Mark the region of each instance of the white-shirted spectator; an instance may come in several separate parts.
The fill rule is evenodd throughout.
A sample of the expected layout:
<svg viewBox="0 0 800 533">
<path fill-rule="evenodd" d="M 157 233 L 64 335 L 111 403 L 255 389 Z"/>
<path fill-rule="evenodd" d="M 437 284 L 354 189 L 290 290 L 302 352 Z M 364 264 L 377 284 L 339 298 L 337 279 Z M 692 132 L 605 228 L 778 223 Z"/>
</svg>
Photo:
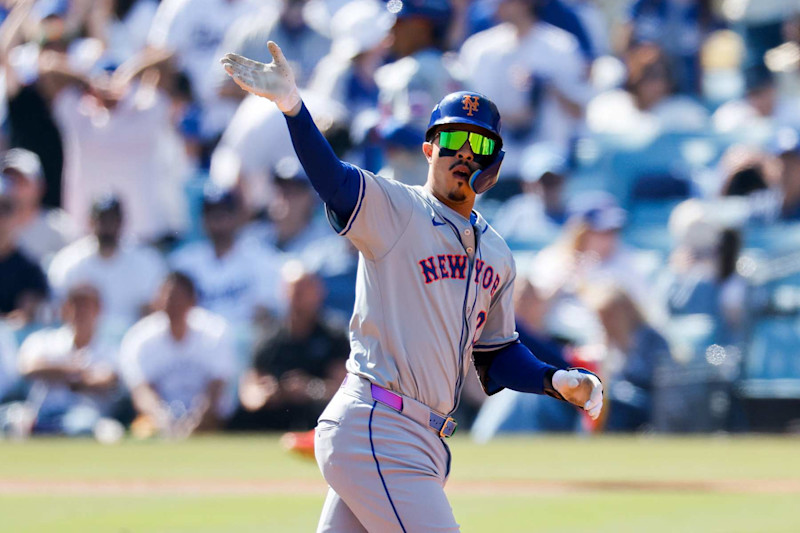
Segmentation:
<svg viewBox="0 0 800 533">
<path fill-rule="evenodd" d="M 239 101 L 235 99 L 220 98 L 217 73 L 220 69 L 218 51 L 226 33 L 237 19 L 254 16 L 263 4 L 254 0 L 163 0 L 156 13 L 148 39 L 148 44 L 153 47 L 169 51 L 173 54 L 177 67 L 186 74 L 191 83 L 193 91 L 203 106 L 202 133 L 208 139 L 220 134 L 235 111 Z"/>
<path fill-rule="evenodd" d="M 610 194 L 602 192 L 589 192 L 574 198 L 568 210 L 571 214 L 559 239 L 553 244 L 542 250 L 535 258 L 528 273 L 529 280 L 551 303 L 551 310 L 547 318 L 549 333 L 558 335 L 580 342 L 592 341 L 600 331 L 596 317 L 579 301 L 580 292 L 588 286 L 599 283 L 614 283 L 623 287 L 631 294 L 635 301 L 645 307 L 649 303 L 653 303 L 644 272 L 640 271 L 634 258 L 633 251 L 621 242 L 619 234 L 625 223 L 627 214 Z"/>
<path fill-rule="evenodd" d="M 21 148 L 14 148 L 4 153 L 0 161 L 0 171 L 12 182 L 12 194 L 17 198 L 17 215 L 18 219 L 17 240 L 19 247 L 28 257 L 46 265 L 54 254 L 78 238 L 80 234 L 74 221 L 65 211 L 55 208 L 47 209 L 42 206 L 42 199 L 44 195 L 44 180 L 40 159 L 34 152 Z"/>
<path fill-rule="evenodd" d="M 702 105 L 691 97 L 676 94 L 676 85 L 668 57 L 656 45 L 640 45 L 628 52 L 626 59 L 627 77 L 624 88 L 607 91 L 594 98 L 587 107 L 586 119 L 589 130 L 596 133 L 619 134 L 645 138 L 664 132 L 704 131 L 709 123 L 709 114 Z"/>
<path fill-rule="evenodd" d="M 209 185 L 204 192 L 203 205 L 203 223 L 207 239 L 190 243 L 173 253 L 169 261 L 172 268 L 186 274 L 196 286 L 198 305 L 223 317 L 235 328 L 272 320 L 283 312 L 283 304 L 281 296 L 280 271 L 282 260 L 278 252 L 263 245 L 259 246 L 250 240 L 246 241 L 239 236 L 243 213 L 240 202 L 233 192 Z"/>
<path fill-rule="evenodd" d="M 567 161 L 563 153 L 549 143 L 530 146 L 524 153 L 521 171 L 523 194 L 514 196 L 505 202 L 499 210 L 492 224 L 493 228 L 497 231 L 509 242 L 536 246 L 548 243 L 556 238 L 566 218 L 565 206 L 563 202 L 564 181 L 568 175 Z"/>
<path fill-rule="evenodd" d="M 205 310 L 195 307 L 196 297 L 193 282 L 185 274 L 172 272 L 161 287 L 158 306 L 160 310 L 136 323 L 124 337 L 121 347 L 121 374 L 130 390 L 138 416 L 132 427 L 134 434 L 151 434 L 158 431 L 169 436 L 187 436 L 195 431 L 216 429 L 230 412 L 230 406 L 226 405 L 224 390 L 235 378 L 235 358 L 232 339 L 224 319 Z"/>
<path fill-rule="evenodd" d="M 117 345 L 105 342 L 98 332 L 98 322 L 102 306 L 99 292 L 90 285 L 76 285 L 69 290 L 62 308 L 63 326 L 34 332 L 23 342 L 19 352 L 18 364 L 21 375 L 32 382 L 30 396 L 37 396 L 35 403 L 38 410 L 33 432 L 52 432 L 72 435 L 89 434 L 100 417 L 110 414 L 113 404 L 117 383 Z"/>
<path fill-rule="evenodd" d="M 99 290 L 103 303 L 102 323 L 103 333 L 119 339 L 127 328 L 146 313 L 159 285 L 166 274 L 166 265 L 156 250 L 131 244 L 121 240 L 122 225 L 126 218 L 122 204 L 116 197 L 103 197 L 95 202 L 91 212 L 93 234 L 73 243 L 56 254 L 49 268 L 48 276 L 57 298 L 64 295 L 76 284 L 90 282 Z"/>
<path fill-rule="evenodd" d="M 743 98 L 728 101 L 720 106 L 714 113 L 712 117 L 714 129 L 720 133 L 729 134 L 734 133 L 758 141 L 769 137 L 775 129 L 782 127 L 800 129 L 800 103 L 795 95 L 781 95 L 772 73 L 763 64 L 746 69 L 745 74 L 745 94 Z"/>
<path fill-rule="evenodd" d="M 519 175 L 521 148 L 535 142 L 551 142 L 565 150 L 582 124 L 583 109 L 591 97 L 591 91 L 586 78 L 587 69 L 576 38 L 565 31 L 538 20 L 534 14 L 535 3 L 528 0 L 503 0 L 498 7 L 498 16 L 503 23 L 471 36 L 461 47 L 459 59 L 465 70 L 465 83 L 469 89 L 483 93 L 496 102 L 503 119 L 503 136 L 507 157 L 503 164 L 506 175 Z"/>
<path fill-rule="evenodd" d="M 145 241 L 153 241 L 186 228 L 187 221 L 186 206 L 182 188 L 189 169 L 185 149 L 170 119 L 170 99 L 157 85 L 157 77 L 143 76 L 141 81 L 122 88 L 113 86 L 110 78 L 99 75 L 93 82 L 94 90 L 85 92 L 70 88 L 60 92 L 54 102 L 54 115 L 61 129 L 65 152 L 64 183 L 64 208 L 85 228 L 91 202 L 100 195 L 112 192 L 121 198 L 126 208 L 126 234 Z"/>
</svg>

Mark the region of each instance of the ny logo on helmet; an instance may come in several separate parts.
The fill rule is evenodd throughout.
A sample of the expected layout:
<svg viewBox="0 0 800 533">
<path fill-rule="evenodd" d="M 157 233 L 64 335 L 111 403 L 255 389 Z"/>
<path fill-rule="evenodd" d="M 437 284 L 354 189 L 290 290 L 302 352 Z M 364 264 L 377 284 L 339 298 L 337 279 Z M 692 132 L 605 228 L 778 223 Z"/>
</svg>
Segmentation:
<svg viewBox="0 0 800 533">
<path fill-rule="evenodd" d="M 473 116 L 473 113 L 478 111 L 480 101 L 478 97 L 469 95 L 464 95 L 462 100 L 463 104 L 463 109 L 467 111 L 467 116 Z"/>
</svg>

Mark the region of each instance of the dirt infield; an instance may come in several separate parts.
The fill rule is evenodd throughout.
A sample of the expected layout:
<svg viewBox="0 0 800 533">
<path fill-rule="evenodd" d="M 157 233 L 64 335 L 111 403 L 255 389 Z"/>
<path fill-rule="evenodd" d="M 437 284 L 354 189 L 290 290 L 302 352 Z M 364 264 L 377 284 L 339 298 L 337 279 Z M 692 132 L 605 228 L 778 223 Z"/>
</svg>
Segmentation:
<svg viewBox="0 0 800 533">
<path fill-rule="evenodd" d="M 326 487 L 322 481 L 297 480 L 271 481 L 209 480 L 158 481 L 152 480 L 128 481 L 97 481 L 75 480 L 66 481 L 44 480 L 0 480 L 0 495 L 37 496 L 105 496 L 128 495 L 133 496 L 178 495 L 194 496 L 325 495 Z M 728 493 L 742 493 L 791 494 L 800 493 L 800 480 L 794 479 L 780 480 L 747 480 L 690 481 L 640 481 L 618 480 L 594 481 L 506 480 L 482 481 L 453 481 L 446 486 L 449 494 L 473 495 L 547 495 L 577 493 L 643 492 Z"/>
</svg>

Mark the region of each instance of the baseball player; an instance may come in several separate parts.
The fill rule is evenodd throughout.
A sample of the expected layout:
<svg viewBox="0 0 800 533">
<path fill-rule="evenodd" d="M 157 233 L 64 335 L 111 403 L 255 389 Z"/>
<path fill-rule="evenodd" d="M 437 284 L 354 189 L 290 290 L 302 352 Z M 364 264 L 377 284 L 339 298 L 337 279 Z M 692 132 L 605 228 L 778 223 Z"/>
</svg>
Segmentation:
<svg viewBox="0 0 800 533">
<path fill-rule="evenodd" d="M 450 415 L 457 407 L 469 361 L 473 357 L 484 390 L 490 395 L 504 388 L 549 395 L 574 403 L 596 419 L 602 407 L 602 385 L 595 375 L 577 369 L 559 370 L 538 360 L 517 339 L 512 302 L 515 265 L 507 244 L 472 207 L 477 195 L 494 186 L 503 157 L 499 115 L 494 104 L 479 93 L 463 92 L 449 94 L 434 107 L 422 152 L 430 165 L 425 186 L 410 186 L 378 176 L 338 160 L 314 124 L 298 94 L 293 75 L 278 45 L 268 42 L 273 61 L 266 65 L 231 53 L 220 61 L 229 75 L 242 89 L 274 101 L 285 115 L 295 149 L 313 185 L 325 203 L 330 224 L 360 250 L 355 305 L 350 327 L 351 351 L 345 381 L 317 422 L 315 448 L 318 465 L 330 487 L 317 530 L 321 532 L 379 532 L 459 531 L 443 489 L 450 469 L 450 454 L 444 438 L 453 434 L 457 423 Z"/>
</svg>

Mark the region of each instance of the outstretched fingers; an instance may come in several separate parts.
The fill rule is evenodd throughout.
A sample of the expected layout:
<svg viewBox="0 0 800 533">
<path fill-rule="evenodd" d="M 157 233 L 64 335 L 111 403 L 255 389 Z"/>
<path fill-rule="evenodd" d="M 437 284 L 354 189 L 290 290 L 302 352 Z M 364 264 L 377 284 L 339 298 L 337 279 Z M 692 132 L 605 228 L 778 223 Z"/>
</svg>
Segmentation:
<svg viewBox="0 0 800 533">
<path fill-rule="evenodd" d="M 284 66 L 288 63 L 280 47 L 273 41 L 269 41 L 267 44 L 268 49 L 273 58 L 273 62 L 278 66 Z"/>
<path fill-rule="evenodd" d="M 245 57 L 235 53 L 228 53 L 223 57 L 221 61 L 225 62 L 229 62 L 232 64 L 239 65 L 245 68 L 252 69 L 263 69 L 266 64 Z"/>
</svg>

